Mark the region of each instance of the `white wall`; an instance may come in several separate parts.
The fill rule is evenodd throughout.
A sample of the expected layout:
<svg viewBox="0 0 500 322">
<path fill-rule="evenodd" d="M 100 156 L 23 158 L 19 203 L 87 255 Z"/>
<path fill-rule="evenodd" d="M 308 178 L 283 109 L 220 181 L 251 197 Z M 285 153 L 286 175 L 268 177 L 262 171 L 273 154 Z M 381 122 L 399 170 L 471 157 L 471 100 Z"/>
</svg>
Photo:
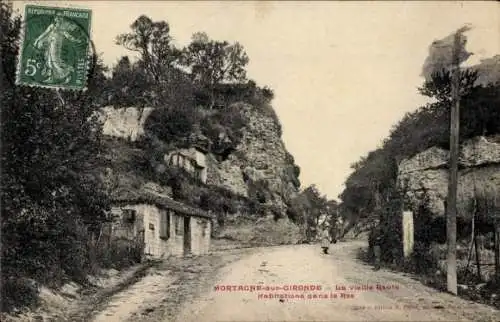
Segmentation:
<svg viewBox="0 0 500 322">
<path fill-rule="evenodd" d="M 173 255 L 182 255 L 183 251 L 182 236 L 175 236 L 174 217 L 170 212 L 170 237 L 167 239 L 160 239 L 160 232 L 161 216 L 165 214 L 167 210 L 160 209 L 152 205 L 143 204 L 139 205 L 127 205 L 120 208 L 135 209 L 139 216 L 143 215 L 143 224 L 145 248 L 144 250 L 145 254 L 157 258 L 164 258 Z"/>
<path fill-rule="evenodd" d="M 153 108 L 145 108 L 141 116 L 139 109 L 134 107 L 124 108 L 115 108 L 112 106 L 108 106 L 103 108 L 98 112 L 100 121 L 103 123 L 103 134 L 109 136 L 124 138 L 129 138 L 134 142 L 144 134 L 144 123 L 153 110 Z"/>
<path fill-rule="evenodd" d="M 181 149 L 177 150 L 165 155 L 164 158 L 165 162 L 169 163 L 171 155 L 179 153 L 185 157 L 183 158 L 188 158 L 196 162 L 197 165 L 202 168 L 201 175 L 201 181 L 206 183 L 207 179 L 207 164 L 206 157 L 205 153 L 200 151 L 195 148 L 191 148 L 187 149 Z M 189 172 L 193 172 L 192 166 L 187 162 L 183 167 Z"/>
<path fill-rule="evenodd" d="M 139 205 L 128 205 L 120 207 L 114 207 L 112 211 L 117 214 L 121 213 L 120 209 L 134 209 L 137 213 L 137 218 L 132 230 L 127 229 L 118 225 L 114 229 L 114 236 L 135 235 L 139 234 L 139 230 L 144 229 L 145 254 L 158 259 L 170 256 L 182 256 L 184 253 L 184 216 L 175 214 L 172 210 L 167 212 L 170 217 L 169 238 L 165 239 L 160 238 L 160 234 L 161 216 L 165 215 L 167 211 L 152 205 L 143 204 Z M 210 244 L 211 221 L 209 219 L 192 216 L 190 220 L 190 226 L 191 234 L 190 238 L 191 248 L 191 253 L 195 255 L 207 254 L 209 252 Z M 178 234 L 176 231 L 176 223 L 178 217 L 180 229 Z"/>
<path fill-rule="evenodd" d="M 191 231 L 191 248 L 192 254 L 197 255 L 201 255 L 209 253 L 210 245 L 211 221 L 205 218 L 195 217 L 191 217 L 190 227 Z"/>
</svg>

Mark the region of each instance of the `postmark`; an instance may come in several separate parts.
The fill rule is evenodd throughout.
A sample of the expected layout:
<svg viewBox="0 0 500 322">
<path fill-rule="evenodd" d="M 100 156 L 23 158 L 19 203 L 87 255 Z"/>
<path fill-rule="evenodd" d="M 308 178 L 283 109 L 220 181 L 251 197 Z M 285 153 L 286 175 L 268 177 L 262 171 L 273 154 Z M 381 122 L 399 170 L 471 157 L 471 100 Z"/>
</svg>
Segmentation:
<svg viewBox="0 0 500 322">
<path fill-rule="evenodd" d="M 54 7 L 31 5 L 25 5 L 24 29 L 18 61 L 16 77 L 16 84 L 20 85 L 69 90 L 86 90 L 90 66 L 92 62 L 90 33 L 92 11 L 87 9 Z"/>
</svg>

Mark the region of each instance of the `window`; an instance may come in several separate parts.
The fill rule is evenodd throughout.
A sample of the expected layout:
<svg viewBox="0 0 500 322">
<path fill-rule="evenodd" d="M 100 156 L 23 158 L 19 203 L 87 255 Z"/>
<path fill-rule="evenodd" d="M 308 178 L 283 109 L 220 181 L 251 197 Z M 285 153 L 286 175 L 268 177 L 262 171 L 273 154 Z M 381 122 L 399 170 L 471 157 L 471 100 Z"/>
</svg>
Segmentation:
<svg viewBox="0 0 500 322">
<path fill-rule="evenodd" d="M 177 215 L 175 217 L 175 232 L 177 236 L 182 236 L 183 234 L 183 218 L 181 216 Z"/>
<path fill-rule="evenodd" d="M 168 239 L 170 236 L 170 215 L 168 211 L 167 211 L 160 213 L 160 224 L 159 237 L 162 239 Z"/>
<path fill-rule="evenodd" d="M 123 218 L 126 223 L 131 223 L 135 222 L 136 218 L 136 210 L 132 209 L 123 209 Z"/>
<path fill-rule="evenodd" d="M 180 166 L 182 161 L 182 156 L 180 154 L 176 153 L 170 157 L 170 165 L 176 166 Z"/>
</svg>

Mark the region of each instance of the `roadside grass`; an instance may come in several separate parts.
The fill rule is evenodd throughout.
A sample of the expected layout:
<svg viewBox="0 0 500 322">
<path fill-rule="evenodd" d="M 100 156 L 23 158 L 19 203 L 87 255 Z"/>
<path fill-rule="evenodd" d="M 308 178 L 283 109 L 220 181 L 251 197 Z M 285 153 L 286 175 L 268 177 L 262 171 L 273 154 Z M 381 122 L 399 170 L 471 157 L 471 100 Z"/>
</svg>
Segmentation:
<svg viewBox="0 0 500 322">
<path fill-rule="evenodd" d="M 484 304 L 500 309 L 500 284 L 495 282 L 493 278 L 494 267 L 490 265 L 485 265 L 481 266 L 481 278 L 478 278 L 477 269 L 473 260 L 467 268 L 468 249 L 462 245 L 457 249 L 457 259 L 458 296 L 465 299 Z M 385 261 L 381 262 L 381 269 L 384 269 L 399 273 L 406 273 L 411 278 L 418 281 L 422 284 L 443 292 L 447 291 L 446 282 L 446 245 L 433 245 L 427 254 L 417 255 L 405 260 L 397 260 L 394 262 L 389 262 Z M 373 265 L 373 258 L 369 248 L 361 248 L 357 254 L 357 259 L 368 265 Z M 482 263 L 488 263 L 493 261 L 493 253 L 488 250 L 481 250 L 480 257 Z M 426 269 L 419 268 L 423 262 L 427 265 Z"/>
</svg>

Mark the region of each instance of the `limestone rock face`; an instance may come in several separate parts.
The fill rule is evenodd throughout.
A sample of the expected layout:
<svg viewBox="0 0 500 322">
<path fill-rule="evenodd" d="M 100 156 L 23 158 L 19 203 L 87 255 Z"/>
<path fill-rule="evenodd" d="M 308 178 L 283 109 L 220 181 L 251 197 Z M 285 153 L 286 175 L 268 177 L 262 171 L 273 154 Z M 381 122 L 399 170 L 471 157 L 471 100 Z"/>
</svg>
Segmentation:
<svg viewBox="0 0 500 322">
<path fill-rule="evenodd" d="M 213 161 L 209 167 L 208 182 L 228 188 L 234 192 L 248 196 L 248 181 L 266 181 L 272 194 L 272 204 L 281 208 L 285 207 L 285 202 L 294 196 L 298 191 L 294 185 L 293 180 L 289 174 L 293 166 L 288 153 L 280 135 L 279 125 L 271 117 L 257 111 L 251 106 L 247 104 L 238 104 L 238 107 L 249 121 L 240 144 L 236 147 L 236 151 L 229 155 L 228 159 L 219 163 Z"/>
<path fill-rule="evenodd" d="M 491 138 L 478 137 L 463 143 L 460 150 L 459 165 L 459 175 L 457 199 L 457 206 L 458 216 L 467 219 L 471 218 L 473 200 L 486 200 L 492 209 L 489 213 L 480 214 L 490 221 L 500 217 L 500 173 L 500 144 Z M 444 204 L 448 191 L 448 164 L 449 152 L 435 147 L 433 147 L 401 162 L 399 166 L 398 185 L 405 193 L 410 205 L 416 208 L 427 198 L 430 209 L 435 216 L 445 216 Z"/>
<path fill-rule="evenodd" d="M 124 108 L 116 108 L 112 106 L 108 106 L 103 108 L 102 108 L 99 114 L 99 118 L 103 125 L 103 134 L 109 136 L 129 139 L 131 141 L 135 141 L 144 135 L 144 124 L 147 118 L 154 108 L 143 108 L 142 114 L 140 109 L 134 107 Z"/>
<path fill-rule="evenodd" d="M 433 147 L 416 155 L 410 159 L 406 159 L 401 162 L 399 166 L 399 174 L 411 173 L 426 170 L 434 169 L 438 169 L 446 166 L 449 154 L 449 152 L 442 149 L 435 147 Z"/>
<path fill-rule="evenodd" d="M 500 164 L 500 143 L 496 142 L 490 142 L 487 138 L 483 137 L 479 137 L 465 142 L 460 152 L 459 161 L 462 166 L 467 167 L 475 167 L 483 165 Z"/>
<path fill-rule="evenodd" d="M 293 174 L 294 168 L 293 159 L 286 149 L 281 137 L 279 126 L 275 121 L 272 116 L 257 110 L 253 106 L 238 102 L 236 108 L 240 109 L 244 117 L 248 120 L 248 124 L 244 131 L 241 142 L 225 161 L 221 161 L 211 154 L 204 156 L 204 165 L 206 169 L 206 183 L 227 188 L 237 194 L 248 196 L 249 183 L 258 181 L 265 182 L 271 195 L 266 202 L 284 210 L 286 202 L 298 193 L 298 180 Z M 123 138 L 133 141 L 140 139 L 144 134 L 144 123 L 154 108 L 144 108 L 141 114 L 139 109 L 132 107 L 119 109 L 109 106 L 101 109 L 99 116 L 103 124 L 103 134 L 109 136 Z"/>
</svg>

